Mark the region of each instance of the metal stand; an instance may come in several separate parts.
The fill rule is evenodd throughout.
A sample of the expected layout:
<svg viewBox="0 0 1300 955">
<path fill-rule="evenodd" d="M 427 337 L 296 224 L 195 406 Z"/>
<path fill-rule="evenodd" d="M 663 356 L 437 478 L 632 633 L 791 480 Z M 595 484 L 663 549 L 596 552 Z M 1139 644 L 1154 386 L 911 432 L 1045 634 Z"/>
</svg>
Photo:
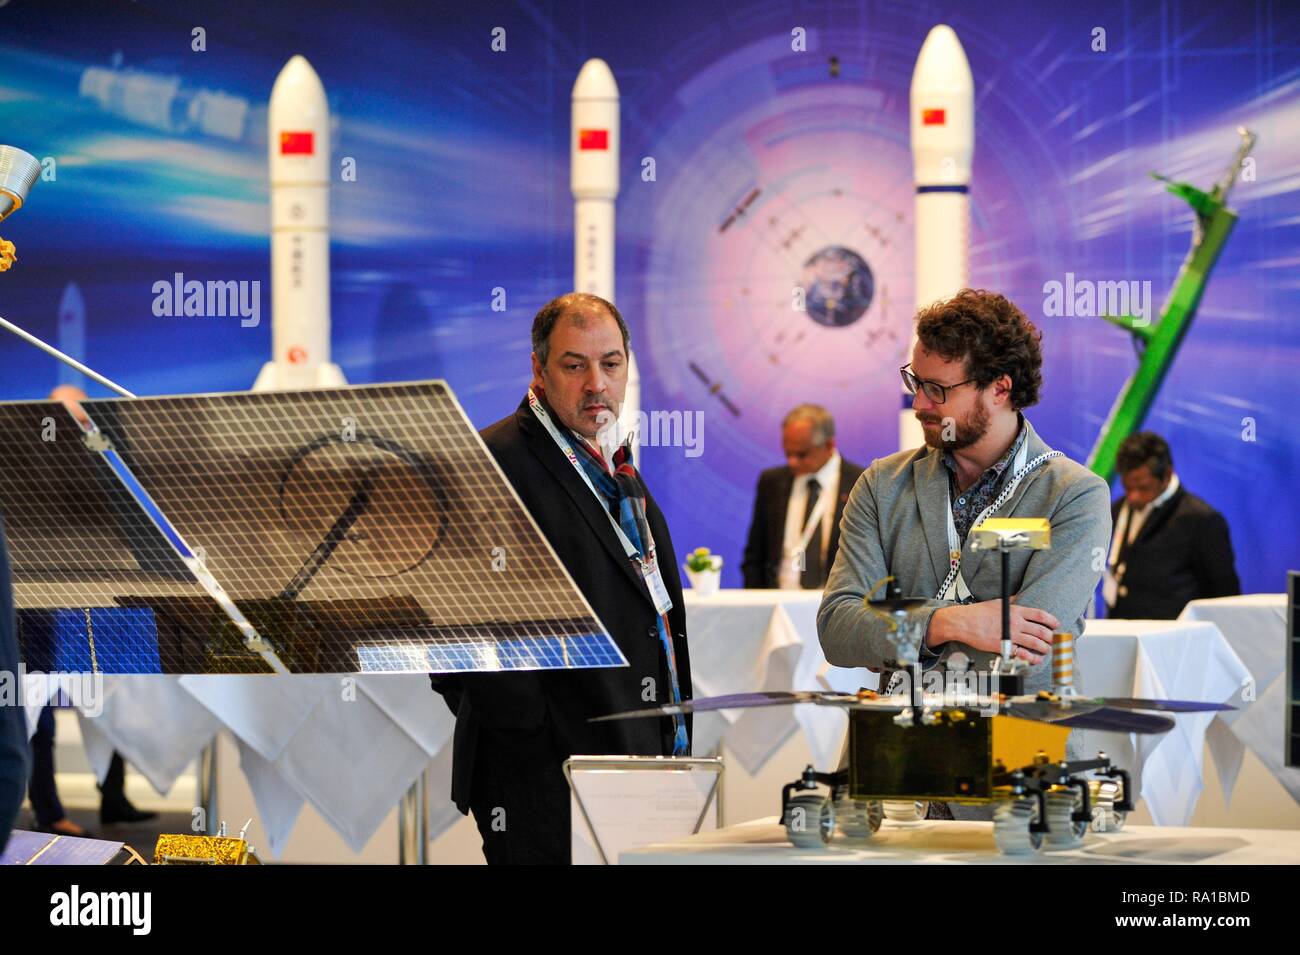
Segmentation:
<svg viewBox="0 0 1300 955">
<path fill-rule="evenodd" d="M 1011 592 L 1010 587 L 1010 551 L 1004 546 L 1001 550 L 1001 634 L 1000 648 L 1002 659 L 1006 662 L 1010 662 L 1012 651 L 1012 643 L 1010 621 Z"/>
<path fill-rule="evenodd" d="M 403 796 L 398 808 L 399 840 L 399 865 L 428 865 L 428 805 L 426 779 L 426 770 L 422 770 L 419 776 Z"/>
<path fill-rule="evenodd" d="M 714 777 L 699 813 L 690 829 L 690 834 L 699 833 L 712 807 L 715 813 L 714 819 L 720 825 L 718 797 L 720 792 L 725 768 L 721 758 L 710 757 L 578 756 L 563 761 L 562 768 L 572 796 L 571 807 L 575 804 L 602 866 L 617 862 L 616 846 L 605 845 L 597 831 L 591 813 L 578 790 L 574 777 L 574 772 L 622 773 L 626 774 L 700 772 L 711 773 Z M 629 811 L 635 812 L 634 802 L 619 804 L 625 818 Z M 649 837 L 647 842 L 668 841 Z M 645 836 L 647 831 L 641 831 L 638 836 Z M 575 837 L 577 822 L 575 817 Z"/>
<path fill-rule="evenodd" d="M 217 800 L 218 741 L 215 735 L 211 742 L 203 747 L 198 758 L 198 800 L 204 816 L 204 831 L 206 835 L 213 836 L 218 834 Z"/>
</svg>

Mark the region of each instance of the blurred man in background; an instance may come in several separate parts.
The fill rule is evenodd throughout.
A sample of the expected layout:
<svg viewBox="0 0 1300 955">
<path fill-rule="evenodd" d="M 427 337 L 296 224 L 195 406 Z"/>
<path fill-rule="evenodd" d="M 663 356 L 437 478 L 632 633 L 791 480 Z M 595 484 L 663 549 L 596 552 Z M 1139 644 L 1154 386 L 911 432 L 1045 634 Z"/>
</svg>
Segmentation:
<svg viewBox="0 0 1300 955">
<path fill-rule="evenodd" d="M 1117 467 L 1125 494 L 1111 504 L 1114 528 L 1102 591 L 1110 617 L 1133 619 L 1175 619 L 1190 600 L 1240 594 L 1228 526 L 1224 517 L 1209 504 L 1183 487 L 1173 467 L 1171 452 L 1164 438 L 1147 430 L 1127 437 L 1117 452 Z"/>
<path fill-rule="evenodd" d="M 782 423 L 782 443 L 787 465 L 761 472 L 742 567 L 745 588 L 823 589 L 838 548 L 840 521 L 848 495 L 864 468 L 844 459 L 837 450 L 833 417 L 825 408 L 814 404 L 801 404 L 789 412 Z"/>
</svg>

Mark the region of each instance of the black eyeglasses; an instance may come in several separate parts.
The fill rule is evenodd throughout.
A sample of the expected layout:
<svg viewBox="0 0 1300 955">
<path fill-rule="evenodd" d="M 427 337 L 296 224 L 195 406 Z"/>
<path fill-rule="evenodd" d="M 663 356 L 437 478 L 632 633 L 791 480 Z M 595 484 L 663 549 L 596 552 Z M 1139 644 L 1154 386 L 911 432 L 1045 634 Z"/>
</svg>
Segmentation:
<svg viewBox="0 0 1300 955">
<path fill-rule="evenodd" d="M 914 396 L 917 392 L 918 388 L 923 390 L 927 398 L 936 404 L 945 404 L 948 390 L 974 381 L 976 379 L 970 379 L 950 385 L 945 385 L 929 380 L 920 379 L 908 370 L 909 364 L 899 369 L 904 385 L 908 393 Z"/>
</svg>

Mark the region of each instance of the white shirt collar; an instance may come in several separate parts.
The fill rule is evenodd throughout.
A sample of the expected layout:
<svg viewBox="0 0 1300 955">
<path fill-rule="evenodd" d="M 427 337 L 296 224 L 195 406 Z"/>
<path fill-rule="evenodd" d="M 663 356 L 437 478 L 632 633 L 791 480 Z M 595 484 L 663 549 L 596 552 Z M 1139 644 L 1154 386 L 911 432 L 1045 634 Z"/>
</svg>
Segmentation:
<svg viewBox="0 0 1300 955">
<path fill-rule="evenodd" d="M 838 475 L 842 459 L 838 450 L 834 450 L 831 456 L 819 470 L 810 474 L 800 475 L 796 480 L 801 481 L 806 485 L 810 479 L 815 478 L 818 482 L 820 488 L 824 490 L 829 487 L 832 480 Z"/>
<path fill-rule="evenodd" d="M 1176 472 L 1173 472 L 1168 487 L 1156 498 L 1143 508 L 1134 511 L 1134 515 L 1140 514 L 1145 515 L 1158 508 L 1164 504 L 1176 493 L 1180 486 L 1180 482 Z"/>
</svg>

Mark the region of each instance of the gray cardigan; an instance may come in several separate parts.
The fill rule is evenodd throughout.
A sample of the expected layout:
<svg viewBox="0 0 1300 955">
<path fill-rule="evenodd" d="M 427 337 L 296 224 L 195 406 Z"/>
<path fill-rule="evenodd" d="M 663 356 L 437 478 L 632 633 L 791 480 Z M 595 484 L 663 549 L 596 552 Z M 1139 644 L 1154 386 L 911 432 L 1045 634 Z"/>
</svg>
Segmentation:
<svg viewBox="0 0 1300 955">
<path fill-rule="evenodd" d="M 945 503 L 949 496 L 949 473 L 937 451 L 924 447 L 875 460 L 855 484 L 842 516 L 839 548 L 817 617 L 820 642 L 827 659 L 832 665 L 886 671 L 895 668 L 893 647 L 886 638 L 887 624 L 863 608 L 862 599 L 876 580 L 893 573 L 904 596 L 927 597 L 926 627 L 935 610 L 956 602 L 933 599 L 949 570 Z M 994 516 L 1001 517 L 1046 517 L 1051 524 L 1051 549 L 1014 551 L 1011 556 L 1011 589 L 1020 604 L 1050 611 L 1076 638 L 1082 633 L 1085 613 L 1099 581 L 1111 535 L 1109 488 L 1103 479 L 1065 456 L 1042 463 L 1024 478 L 1016 492 Z M 1001 593 L 1000 559 L 966 547 L 961 560 L 962 575 L 976 600 L 998 599 Z M 954 641 L 943 645 L 937 659 L 924 667 L 943 666 L 954 652 L 961 651 L 972 668 L 986 669 L 996 655 Z M 1032 692 L 1050 687 L 1050 657 L 1029 670 L 1026 688 Z M 1025 418 L 1029 460 L 1049 450 Z"/>
</svg>

